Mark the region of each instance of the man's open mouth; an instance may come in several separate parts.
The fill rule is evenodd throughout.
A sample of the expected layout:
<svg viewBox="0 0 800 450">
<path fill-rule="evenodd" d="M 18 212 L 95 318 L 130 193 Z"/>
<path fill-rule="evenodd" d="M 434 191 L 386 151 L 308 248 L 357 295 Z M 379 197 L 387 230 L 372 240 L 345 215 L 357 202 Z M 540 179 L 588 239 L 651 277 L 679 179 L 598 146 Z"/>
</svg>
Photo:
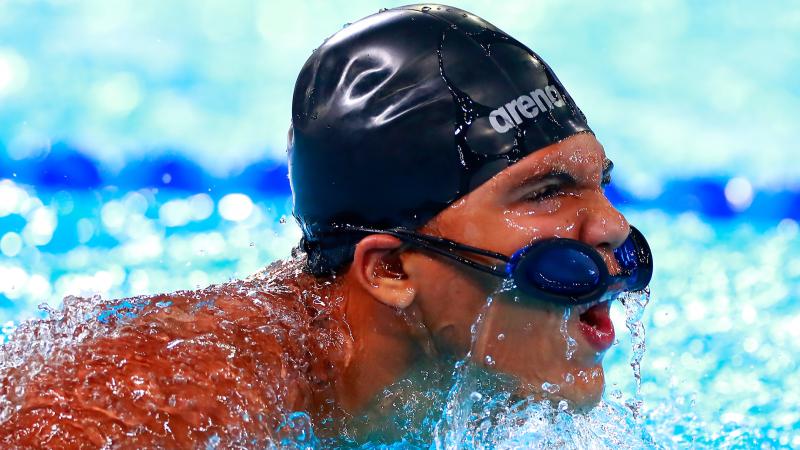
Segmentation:
<svg viewBox="0 0 800 450">
<path fill-rule="evenodd" d="M 579 314 L 579 328 L 582 334 L 592 347 L 598 352 L 603 352 L 610 348 L 614 341 L 615 335 L 614 327 L 610 317 L 610 301 L 606 301 L 592 306 Z"/>
</svg>

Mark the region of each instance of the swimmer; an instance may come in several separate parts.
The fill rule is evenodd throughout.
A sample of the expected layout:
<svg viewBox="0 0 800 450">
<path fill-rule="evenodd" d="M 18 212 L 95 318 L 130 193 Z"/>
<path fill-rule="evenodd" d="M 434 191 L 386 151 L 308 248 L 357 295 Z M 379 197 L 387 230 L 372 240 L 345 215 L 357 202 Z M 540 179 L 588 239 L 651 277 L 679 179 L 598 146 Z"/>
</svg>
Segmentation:
<svg viewBox="0 0 800 450">
<path fill-rule="evenodd" d="M 378 12 L 334 34 L 304 63 L 295 86 L 288 153 L 295 216 L 304 235 L 293 258 L 277 262 L 248 279 L 196 290 L 129 300 L 133 314 L 112 314 L 102 321 L 90 320 L 75 333 L 76 344 L 60 347 L 1 374 L 3 405 L 0 427 L 1 447 L 94 448 L 191 448 L 207 446 L 264 448 L 279 438 L 281 425 L 293 411 L 307 411 L 319 436 L 340 434 L 348 420 L 374 407 L 386 388 L 432 367 L 452 372 L 452 362 L 468 356 L 476 367 L 514 379 L 515 395 L 566 401 L 576 411 L 597 404 L 604 389 L 602 358 L 615 339 L 608 306 L 618 293 L 645 288 L 652 272 L 652 260 L 644 238 L 603 195 L 613 167 L 575 102 L 547 64 L 527 47 L 474 14 L 441 5 L 412 5 Z M 544 382 L 561 386 L 556 394 L 543 389 Z"/>
</svg>

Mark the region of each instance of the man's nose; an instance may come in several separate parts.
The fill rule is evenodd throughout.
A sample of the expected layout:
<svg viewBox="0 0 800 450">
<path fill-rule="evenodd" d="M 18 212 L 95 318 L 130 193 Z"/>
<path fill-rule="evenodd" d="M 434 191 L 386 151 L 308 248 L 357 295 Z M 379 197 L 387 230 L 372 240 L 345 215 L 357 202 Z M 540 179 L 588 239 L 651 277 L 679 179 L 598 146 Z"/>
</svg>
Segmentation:
<svg viewBox="0 0 800 450">
<path fill-rule="evenodd" d="M 630 225 L 626 219 L 609 201 L 602 193 L 598 192 L 590 205 L 583 210 L 583 218 L 579 236 L 580 240 L 596 248 L 604 257 L 612 272 L 616 272 L 616 265 L 613 250 L 622 245 L 630 234 Z"/>
</svg>

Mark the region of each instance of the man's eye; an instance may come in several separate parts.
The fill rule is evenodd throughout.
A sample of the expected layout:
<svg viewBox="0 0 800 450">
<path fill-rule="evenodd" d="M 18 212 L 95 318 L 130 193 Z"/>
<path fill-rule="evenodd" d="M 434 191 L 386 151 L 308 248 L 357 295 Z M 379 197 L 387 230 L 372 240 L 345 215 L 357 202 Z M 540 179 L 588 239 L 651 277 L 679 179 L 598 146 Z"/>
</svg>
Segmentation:
<svg viewBox="0 0 800 450">
<path fill-rule="evenodd" d="M 555 196 L 561 192 L 561 182 L 554 180 L 543 185 L 529 193 L 524 199 L 531 201 L 536 201 L 546 199 Z"/>
</svg>

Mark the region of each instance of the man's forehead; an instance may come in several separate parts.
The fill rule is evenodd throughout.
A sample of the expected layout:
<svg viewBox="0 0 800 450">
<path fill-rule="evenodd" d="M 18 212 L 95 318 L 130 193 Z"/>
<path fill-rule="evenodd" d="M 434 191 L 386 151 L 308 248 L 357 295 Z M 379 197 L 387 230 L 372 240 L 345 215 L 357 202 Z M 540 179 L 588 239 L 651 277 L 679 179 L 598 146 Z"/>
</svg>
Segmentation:
<svg viewBox="0 0 800 450">
<path fill-rule="evenodd" d="M 582 135 L 577 135 L 537 151 L 529 155 L 505 170 L 504 178 L 513 183 L 523 182 L 533 177 L 554 171 L 572 173 L 593 172 L 604 172 L 613 167 L 613 163 L 606 157 L 603 146 L 589 133 Z"/>
</svg>

